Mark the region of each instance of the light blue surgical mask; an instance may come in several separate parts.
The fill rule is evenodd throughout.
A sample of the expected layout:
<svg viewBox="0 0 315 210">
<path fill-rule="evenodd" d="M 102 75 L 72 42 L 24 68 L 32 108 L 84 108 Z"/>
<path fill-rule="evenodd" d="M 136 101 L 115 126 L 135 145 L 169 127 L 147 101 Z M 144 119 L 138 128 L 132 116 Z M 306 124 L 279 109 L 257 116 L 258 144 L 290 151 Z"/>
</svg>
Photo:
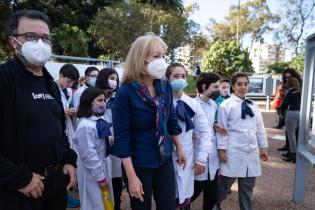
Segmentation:
<svg viewBox="0 0 315 210">
<path fill-rule="evenodd" d="M 186 80 L 184 79 L 175 79 L 177 80 L 172 80 L 171 82 L 171 86 L 173 90 L 177 92 L 181 92 L 188 84 Z"/>
<path fill-rule="evenodd" d="M 96 77 L 91 77 L 89 80 L 89 84 L 94 87 L 95 87 L 96 83 Z"/>
</svg>

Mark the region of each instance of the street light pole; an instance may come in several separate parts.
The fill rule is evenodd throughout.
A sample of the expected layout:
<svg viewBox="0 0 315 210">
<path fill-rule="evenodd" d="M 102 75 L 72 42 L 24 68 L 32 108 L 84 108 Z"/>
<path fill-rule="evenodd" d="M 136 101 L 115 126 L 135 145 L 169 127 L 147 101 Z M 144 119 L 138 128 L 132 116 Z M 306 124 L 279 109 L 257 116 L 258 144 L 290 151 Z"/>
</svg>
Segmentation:
<svg viewBox="0 0 315 210">
<path fill-rule="evenodd" d="M 237 34 L 236 35 L 237 43 L 239 43 L 239 26 L 240 12 L 240 0 L 238 0 L 237 13 Z"/>
</svg>

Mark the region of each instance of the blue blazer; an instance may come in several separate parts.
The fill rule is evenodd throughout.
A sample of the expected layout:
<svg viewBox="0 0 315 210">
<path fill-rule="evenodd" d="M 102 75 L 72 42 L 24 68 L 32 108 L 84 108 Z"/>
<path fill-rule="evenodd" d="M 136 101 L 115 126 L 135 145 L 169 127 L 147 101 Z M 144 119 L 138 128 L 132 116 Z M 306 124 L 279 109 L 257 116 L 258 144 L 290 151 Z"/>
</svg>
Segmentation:
<svg viewBox="0 0 315 210">
<path fill-rule="evenodd" d="M 161 165 L 158 147 L 158 143 L 155 139 L 155 133 L 157 129 L 156 127 L 155 120 L 156 111 L 153 107 L 143 101 L 132 88 L 129 83 L 128 83 L 121 86 L 115 96 L 114 104 L 112 109 L 113 117 L 113 125 L 115 142 L 111 150 L 112 154 L 120 158 L 124 158 L 131 157 L 134 165 L 147 168 L 157 168 Z M 173 143 L 170 135 L 177 135 L 181 133 L 181 129 L 179 125 L 176 113 L 173 104 L 173 98 L 170 84 L 167 80 L 164 84 L 166 89 L 165 94 L 165 98 L 167 113 L 166 120 L 168 132 L 168 136 L 165 141 L 167 146 L 165 151 L 167 156 L 171 157 L 173 149 Z"/>
</svg>

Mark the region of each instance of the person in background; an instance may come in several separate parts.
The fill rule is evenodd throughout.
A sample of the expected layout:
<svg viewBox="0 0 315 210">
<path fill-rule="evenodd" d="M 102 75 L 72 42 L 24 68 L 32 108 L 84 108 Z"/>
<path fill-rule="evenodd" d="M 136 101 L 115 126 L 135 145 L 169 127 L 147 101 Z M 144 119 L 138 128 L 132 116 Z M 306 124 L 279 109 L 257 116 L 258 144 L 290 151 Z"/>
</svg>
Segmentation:
<svg viewBox="0 0 315 210">
<path fill-rule="evenodd" d="M 81 95 L 84 90 L 88 87 L 95 87 L 96 79 L 99 72 L 99 71 L 96 67 L 90 66 L 92 67 L 88 67 L 85 71 L 85 74 L 84 78 L 80 78 L 80 85 L 75 93 L 74 92 L 73 98 L 73 102 L 74 108 L 76 108 L 77 109 L 79 104 L 80 98 Z"/>
<path fill-rule="evenodd" d="M 105 113 L 103 117 L 107 122 L 111 123 L 113 122 L 112 117 L 112 110 L 114 102 L 114 94 L 117 90 L 119 86 L 119 82 L 118 73 L 113 69 L 109 68 L 105 68 L 100 71 L 97 77 L 96 83 L 96 87 L 104 91 L 105 96 L 106 108 Z M 120 210 L 121 199 L 121 195 L 123 187 L 122 175 L 121 166 L 121 159 L 115 156 L 111 155 L 110 156 L 112 167 L 112 181 L 114 196 L 114 201 L 115 205 L 114 206 L 115 210 Z M 114 142 L 114 136 L 113 131 L 111 126 L 112 135 L 109 138 L 111 146 Z"/>
<path fill-rule="evenodd" d="M 272 109 L 276 110 L 278 117 L 278 125 L 272 128 L 278 129 L 282 129 L 282 128 L 284 125 L 284 116 L 282 116 L 280 107 L 282 102 L 284 92 L 285 92 L 283 88 L 281 87 L 284 85 L 280 84 L 277 87 L 273 102 L 272 103 Z"/>
<path fill-rule="evenodd" d="M 108 190 L 112 197 L 111 172 L 111 165 L 107 158 L 109 154 L 109 140 L 111 123 L 108 123 L 103 117 L 106 108 L 104 91 L 94 87 L 89 87 L 81 95 L 77 116 L 80 120 L 75 133 L 74 146 L 78 154 L 78 178 L 79 192 L 81 203 L 81 210 L 105 210 L 102 199 L 102 192 Z"/>
<path fill-rule="evenodd" d="M 220 133 L 216 133 L 217 139 L 217 145 L 219 153 L 220 165 L 220 175 L 218 179 L 218 201 L 221 202 L 226 198 L 234 181 L 238 178 L 238 183 L 239 205 L 241 210 L 252 210 L 252 196 L 255 183 L 256 177 L 261 175 L 261 167 L 260 158 L 264 161 L 268 161 L 268 154 L 267 149 L 268 145 L 266 133 L 261 113 L 257 104 L 245 97 L 248 91 L 249 80 L 247 75 L 243 73 L 236 73 L 232 78 L 231 83 L 233 92 L 230 98 L 226 99 L 220 106 L 218 117 L 218 123 L 228 129 L 228 135 L 223 135 Z"/>
<path fill-rule="evenodd" d="M 186 162 L 185 155 L 181 146 L 179 138 L 181 131 L 173 104 L 172 90 L 169 82 L 162 79 L 165 75 L 167 64 L 164 58 L 167 48 L 165 42 L 159 37 L 151 33 L 139 37 L 132 43 L 125 62 L 125 69 L 122 84 L 116 93 L 113 108 L 114 144 L 112 148 L 112 154 L 122 159 L 123 167 L 123 179 L 127 186 L 130 197 L 130 202 L 132 210 L 146 210 L 151 209 L 151 201 L 152 191 L 156 204 L 156 210 L 175 210 L 176 206 L 175 187 L 175 175 L 172 157 L 173 147 L 175 146 L 179 164 L 184 166 Z"/>
<path fill-rule="evenodd" d="M 283 159 L 284 161 L 296 163 L 297 136 L 298 136 L 298 130 L 300 113 L 301 97 L 301 86 L 298 80 L 299 79 L 293 78 L 295 77 L 291 77 L 286 80 L 286 82 L 283 87 L 287 90 L 287 92 L 285 96 L 281 105 L 281 110 L 283 114 L 285 111 L 285 124 L 287 136 L 289 141 L 290 151 L 287 157 Z"/>
<path fill-rule="evenodd" d="M 198 92 L 196 99 L 200 104 L 204 112 L 207 119 L 207 125 L 211 132 L 210 139 L 212 143 L 212 148 L 208 152 L 207 162 L 204 173 L 195 176 L 194 194 L 190 202 L 194 202 L 203 191 L 203 210 L 212 210 L 216 206 L 217 202 L 217 181 L 219 165 L 219 161 L 217 149 L 217 143 L 215 133 L 214 126 L 216 119 L 216 114 L 218 105 L 215 101 L 214 93 L 220 91 L 220 76 L 214 73 L 202 73 L 197 80 L 196 85 Z"/>
<path fill-rule="evenodd" d="M 70 145 L 71 149 L 72 147 L 72 140 L 74 136 L 74 128 L 73 124 L 72 119 L 76 114 L 76 110 L 73 106 L 72 97 L 72 92 L 73 94 L 71 87 L 78 81 L 79 77 L 79 73 L 77 69 L 74 65 L 70 64 L 66 64 L 61 67 L 61 68 L 59 72 L 59 79 L 55 82 L 57 83 L 60 90 L 61 97 L 65 114 L 66 116 L 66 134 L 68 138 Z M 80 206 L 80 201 L 74 198 L 68 193 L 67 206 L 67 208 L 76 208 Z"/>
<path fill-rule="evenodd" d="M 70 147 L 65 131 L 65 115 L 58 86 L 44 66 L 51 56 L 52 52 L 51 48 L 50 21 L 46 14 L 35 10 L 18 10 L 12 15 L 9 25 L 9 41 L 14 51 L 14 57 L 0 65 L 0 192 L 0 210 L 66 210 L 67 190 L 69 191 L 76 185 L 76 154 Z"/>
<path fill-rule="evenodd" d="M 224 100 L 230 97 L 230 85 L 229 81 L 230 82 L 227 78 L 223 77 L 221 77 L 220 81 L 220 85 L 219 96 L 214 100 L 218 103 L 216 104 L 221 104 Z"/>
<path fill-rule="evenodd" d="M 286 90 L 287 91 L 284 86 L 288 78 L 292 77 L 296 78 L 299 82 L 302 87 L 302 81 L 301 77 L 297 71 L 295 69 L 291 68 L 287 68 L 283 71 L 282 76 L 282 86 L 281 95 L 281 99 L 283 99 L 286 94 Z M 287 153 L 282 155 L 285 156 L 289 156 L 290 154 L 290 149 L 288 137 L 287 132 L 286 134 L 286 142 L 284 146 L 280 148 L 278 148 L 278 151 L 287 151 Z M 283 115 L 281 116 L 284 120 L 284 124 L 285 122 L 285 113 L 280 113 Z M 296 132 L 296 137 L 298 133 L 299 132 Z"/>
<path fill-rule="evenodd" d="M 179 136 L 180 141 L 187 158 L 187 163 L 185 169 L 176 162 L 176 153 L 174 156 L 173 162 L 176 176 L 177 202 L 177 208 L 183 210 L 187 209 L 186 206 L 190 204 L 190 200 L 194 193 L 194 175 L 200 175 L 205 171 L 205 167 L 207 163 L 209 151 L 211 150 L 211 138 L 213 134 L 210 129 L 207 119 L 201 106 L 196 100 L 186 95 L 183 89 L 188 85 L 186 80 L 188 74 L 184 66 L 178 63 L 174 63 L 169 65 L 166 71 L 166 77 L 171 83 L 173 94 L 173 101 L 179 120 L 179 124 L 182 128 L 182 132 Z"/>
</svg>

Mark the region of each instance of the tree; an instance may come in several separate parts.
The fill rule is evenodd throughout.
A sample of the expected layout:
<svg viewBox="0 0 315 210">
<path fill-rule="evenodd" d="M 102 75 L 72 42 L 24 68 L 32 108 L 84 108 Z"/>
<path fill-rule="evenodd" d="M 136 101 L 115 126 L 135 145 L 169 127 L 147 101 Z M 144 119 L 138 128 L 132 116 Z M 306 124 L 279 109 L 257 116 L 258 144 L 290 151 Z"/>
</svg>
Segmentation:
<svg viewBox="0 0 315 210">
<path fill-rule="evenodd" d="M 154 6 L 157 6 L 165 10 L 171 10 L 179 12 L 179 13 L 183 13 L 184 9 L 183 2 L 182 0 L 134 0 L 131 2 L 140 3 L 145 3 L 150 4 Z"/>
<path fill-rule="evenodd" d="M 121 3 L 123 4 L 117 4 L 111 7 L 107 7 L 101 10 L 97 13 L 89 30 L 89 31 L 93 36 L 96 41 L 96 45 L 103 51 L 103 54 L 113 59 L 124 59 L 127 53 L 130 45 L 138 36 L 143 35 L 147 32 L 153 32 L 161 37 L 168 45 L 170 52 L 181 44 L 187 36 L 187 18 L 171 10 L 167 11 L 156 8 L 149 4 Z"/>
<path fill-rule="evenodd" d="M 282 14 L 281 22 L 278 33 L 282 34 L 282 38 L 288 45 L 293 47 L 295 55 L 298 55 L 301 42 L 306 34 L 305 35 L 305 30 L 309 27 L 313 27 L 314 22 L 315 18 L 315 0 L 282 0 L 281 9 L 279 13 Z"/>
<path fill-rule="evenodd" d="M 13 52 L 12 48 L 9 44 L 8 39 L 8 23 L 10 18 L 12 14 L 12 11 L 10 7 L 10 0 L 7 0 L 0 2 L 1 19 L 0 20 L 0 62 L 7 59 L 8 56 L 9 58 L 10 52 Z"/>
<path fill-rule="evenodd" d="M 253 72 L 252 62 L 249 58 L 249 54 L 247 50 L 242 50 L 240 46 L 236 41 L 232 40 L 233 41 L 218 41 L 211 45 L 210 49 L 203 54 L 203 62 L 202 67 L 203 71 L 210 72 L 216 72 L 221 74 L 227 77 L 232 77 L 233 73 L 241 71 L 242 72 Z"/>
<path fill-rule="evenodd" d="M 88 38 L 85 32 L 77 27 L 78 26 L 71 26 L 68 24 L 62 24 L 62 26 L 53 28 L 52 32 L 53 42 L 53 51 L 57 54 L 73 56 L 88 56 L 88 44 L 87 42 Z"/>
<path fill-rule="evenodd" d="M 291 62 L 277 62 L 272 64 L 271 64 L 267 66 L 268 70 L 271 71 L 272 71 L 277 74 L 282 74 L 282 73 L 285 69 L 289 67 L 290 63 Z"/>
<path fill-rule="evenodd" d="M 240 41 L 247 33 L 250 37 L 251 41 L 251 45 L 256 41 L 262 41 L 265 33 L 271 30 L 270 25 L 278 21 L 278 17 L 272 14 L 267 4 L 267 0 L 253 0 L 240 5 L 239 20 L 239 33 Z M 229 40 L 236 40 L 237 29 L 237 25 L 238 7 L 234 5 L 231 6 L 229 15 L 225 19 L 222 23 L 217 23 L 214 19 L 210 19 L 208 29 L 212 37 L 213 41 L 222 40 L 226 41 Z"/>
<path fill-rule="evenodd" d="M 296 69 L 300 74 L 303 74 L 304 70 L 304 68 L 305 54 L 303 53 L 301 53 L 299 54 L 293 58 L 292 59 L 290 62 L 289 66 L 292 68 Z"/>
</svg>

